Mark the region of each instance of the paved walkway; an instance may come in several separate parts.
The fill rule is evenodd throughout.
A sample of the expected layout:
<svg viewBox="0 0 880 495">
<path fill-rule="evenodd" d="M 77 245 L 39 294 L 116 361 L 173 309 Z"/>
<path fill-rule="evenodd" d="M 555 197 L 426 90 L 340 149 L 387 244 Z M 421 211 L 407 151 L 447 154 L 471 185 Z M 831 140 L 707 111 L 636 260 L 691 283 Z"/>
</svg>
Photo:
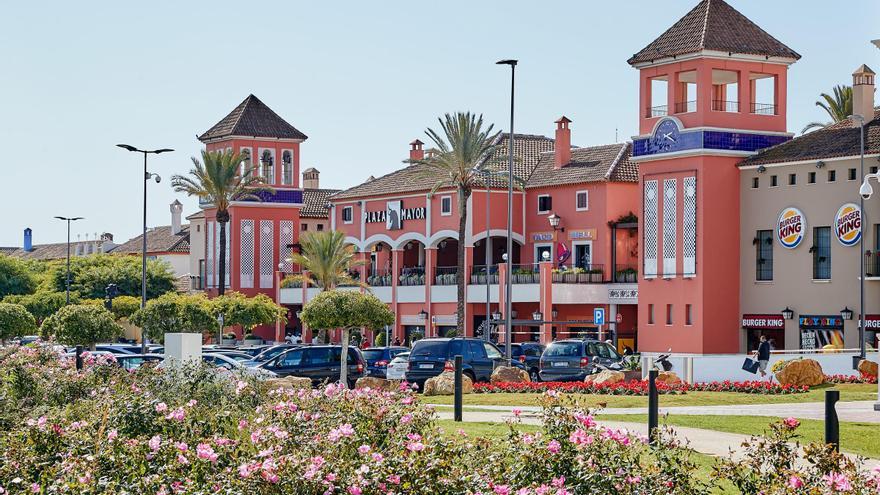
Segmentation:
<svg viewBox="0 0 880 495">
<path fill-rule="evenodd" d="M 744 450 L 741 444 L 750 438 L 745 435 L 701 429 L 675 426 L 673 430 L 677 439 L 684 443 L 697 452 L 714 456 L 731 456 L 735 459 L 742 457 Z M 466 406 L 463 412 L 463 421 L 470 422 L 502 423 L 515 417 L 512 411 L 515 407 L 503 406 L 473 406 L 470 411 Z M 740 408 L 749 406 L 700 406 L 698 407 L 678 407 L 665 409 L 673 414 L 688 414 L 673 411 L 677 409 L 691 410 L 690 414 L 708 414 L 697 410 L 705 408 L 726 408 L 730 411 L 725 413 L 720 409 L 715 414 L 740 415 L 750 415 Z M 602 421 L 600 415 L 598 423 L 607 427 L 623 429 L 642 435 L 647 435 L 647 424 L 641 423 L 610 421 Z M 536 414 L 541 408 L 531 406 L 515 408 L 521 410 L 520 423 L 538 425 L 540 421 Z M 801 409 L 808 415 L 818 406 L 825 406 L 821 403 L 803 403 L 799 404 L 787 404 L 788 414 L 779 409 L 778 415 L 801 417 L 792 410 L 791 406 L 806 406 Z M 614 408 L 603 410 L 609 414 L 647 414 L 646 408 Z M 442 406 L 436 413 L 439 419 L 453 419 L 453 411 L 447 406 Z M 867 459 L 865 465 L 870 469 L 880 466 L 880 459 Z M 775 416 L 778 414 L 757 414 L 753 411 L 751 415 Z M 860 402 L 837 404 L 847 404 L 864 405 Z M 855 414 L 862 409 L 853 406 Z M 838 407 L 839 415 L 845 408 Z M 872 409 L 874 402 L 868 402 Z"/>
</svg>

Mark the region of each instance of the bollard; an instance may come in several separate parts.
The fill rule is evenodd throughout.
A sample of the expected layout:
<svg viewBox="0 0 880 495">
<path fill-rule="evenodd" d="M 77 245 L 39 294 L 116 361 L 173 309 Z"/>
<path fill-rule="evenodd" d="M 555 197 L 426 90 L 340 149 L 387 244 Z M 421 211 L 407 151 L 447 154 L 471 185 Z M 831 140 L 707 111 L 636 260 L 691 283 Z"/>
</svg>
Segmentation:
<svg viewBox="0 0 880 495">
<path fill-rule="evenodd" d="M 75 348 L 75 364 L 76 370 L 82 370 L 83 366 L 83 357 L 82 359 L 83 346 L 78 344 Z"/>
<path fill-rule="evenodd" d="M 458 422 L 462 422 L 462 370 L 463 364 L 461 355 L 456 355 L 454 358 L 454 421 Z"/>
<path fill-rule="evenodd" d="M 657 427 L 658 429 L 659 403 L 658 392 L 656 384 L 656 380 L 658 375 L 658 370 L 650 370 L 648 374 L 648 383 L 648 438 L 652 445 L 656 445 Z"/>
<path fill-rule="evenodd" d="M 839 423 L 835 405 L 839 401 L 840 393 L 838 390 L 827 390 L 825 393 L 825 443 L 833 446 L 835 451 L 839 451 Z"/>
</svg>

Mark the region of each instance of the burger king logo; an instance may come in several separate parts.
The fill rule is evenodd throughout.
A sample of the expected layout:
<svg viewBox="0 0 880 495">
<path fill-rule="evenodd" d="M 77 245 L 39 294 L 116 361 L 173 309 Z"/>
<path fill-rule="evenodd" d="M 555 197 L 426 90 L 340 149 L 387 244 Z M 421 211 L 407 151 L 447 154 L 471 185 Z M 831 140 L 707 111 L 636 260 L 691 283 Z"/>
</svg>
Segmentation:
<svg viewBox="0 0 880 495">
<path fill-rule="evenodd" d="M 861 211 L 858 205 L 851 203 L 846 203 L 840 207 L 835 217 L 835 232 L 838 239 L 843 246 L 852 246 L 858 243 L 861 238 L 861 228 L 862 218 Z"/>
<path fill-rule="evenodd" d="M 786 248 L 793 249 L 800 245 L 804 238 L 804 233 L 806 230 L 806 221 L 802 212 L 796 208 L 792 207 L 787 207 L 779 215 L 776 232 L 779 242 Z"/>
</svg>

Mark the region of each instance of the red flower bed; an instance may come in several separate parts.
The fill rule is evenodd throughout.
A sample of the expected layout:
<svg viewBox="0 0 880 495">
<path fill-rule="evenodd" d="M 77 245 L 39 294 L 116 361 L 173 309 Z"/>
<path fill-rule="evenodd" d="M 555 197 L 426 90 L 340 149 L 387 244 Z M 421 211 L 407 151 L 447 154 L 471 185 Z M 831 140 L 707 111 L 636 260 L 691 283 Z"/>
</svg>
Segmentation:
<svg viewBox="0 0 880 495">
<path fill-rule="evenodd" d="M 872 375 L 864 374 L 852 375 L 835 374 L 837 375 L 825 375 L 826 382 L 835 384 L 854 383 L 862 383 L 877 384 L 877 377 Z"/>
<path fill-rule="evenodd" d="M 474 393 L 542 393 L 552 390 L 564 393 L 602 394 L 613 395 L 647 396 L 648 388 L 647 381 L 633 381 L 599 385 L 589 382 L 539 382 L 517 383 L 474 383 Z M 691 391 L 706 391 L 747 393 L 771 395 L 782 395 L 808 392 L 809 387 L 785 385 L 763 381 L 746 381 L 740 382 L 732 381 L 714 382 L 691 384 L 684 383 L 673 385 L 669 385 L 662 383 L 657 384 L 659 394 L 679 394 Z"/>
</svg>

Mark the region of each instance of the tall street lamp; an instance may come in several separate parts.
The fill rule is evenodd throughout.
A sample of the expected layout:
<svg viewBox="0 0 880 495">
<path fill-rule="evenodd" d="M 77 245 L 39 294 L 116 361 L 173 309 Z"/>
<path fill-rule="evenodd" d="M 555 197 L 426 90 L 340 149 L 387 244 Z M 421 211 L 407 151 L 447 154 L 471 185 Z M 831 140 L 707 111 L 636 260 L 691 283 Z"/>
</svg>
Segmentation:
<svg viewBox="0 0 880 495">
<path fill-rule="evenodd" d="M 166 148 L 153 150 L 141 150 L 133 146 L 125 144 L 117 144 L 117 146 L 132 152 L 142 153 L 144 160 L 144 175 L 143 198 L 143 222 L 142 245 L 142 289 L 141 308 L 145 308 L 147 295 L 146 285 L 147 275 L 147 259 L 146 255 L 147 249 L 147 183 L 152 177 L 158 185 L 162 178 L 157 174 L 148 172 L 147 167 L 147 154 L 159 154 L 175 150 Z M 142 354 L 146 354 L 146 340 L 143 334 L 141 336 L 141 350 Z"/>
<path fill-rule="evenodd" d="M 66 260 L 66 304 L 70 305 L 70 285 L 71 281 L 70 272 L 70 236 L 71 222 L 83 219 L 85 217 L 69 217 L 55 216 L 54 218 L 67 222 L 67 243 L 66 247 L 67 251 Z"/>
<path fill-rule="evenodd" d="M 513 192 L 513 164 L 514 142 L 514 109 L 515 67 L 519 61 L 512 59 L 506 59 L 496 62 L 497 65 L 508 65 L 511 70 L 510 105 L 510 120 L 508 162 L 508 214 L 506 252 L 508 253 L 506 265 L 507 277 L 506 275 L 505 302 L 505 355 L 509 365 L 512 354 L 511 338 L 512 332 L 511 326 L 512 300 L 511 302 L 512 286 L 512 230 L 513 208 L 512 202 Z"/>
<path fill-rule="evenodd" d="M 483 335 L 484 340 L 489 341 L 491 325 L 490 314 L 491 305 L 490 298 L 490 285 L 491 281 L 490 266 L 490 255 L 492 247 L 491 235 L 490 212 L 490 178 L 493 176 L 503 176 L 507 175 L 507 171 L 494 171 L 477 167 L 473 169 L 473 172 L 481 176 L 486 187 L 486 242 L 485 251 L 486 281 L 486 328 Z"/>
<path fill-rule="evenodd" d="M 864 228 L 866 220 L 866 216 L 864 204 L 867 195 L 861 194 L 861 186 L 860 188 L 859 202 L 860 216 L 860 255 L 859 259 L 860 269 L 860 303 L 859 310 L 860 314 L 859 327 L 859 356 L 853 359 L 853 366 L 856 370 L 860 361 L 866 358 L 865 325 L 865 278 L 866 274 L 865 265 L 865 247 Z M 865 178 L 864 161 L 864 130 L 865 120 L 864 116 L 856 114 L 849 116 L 852 120 L 859 123 L 860 145 L 860 174 L 863 178 L 863 183 L 867 183 L 867 178 Z"/>
</svg>

